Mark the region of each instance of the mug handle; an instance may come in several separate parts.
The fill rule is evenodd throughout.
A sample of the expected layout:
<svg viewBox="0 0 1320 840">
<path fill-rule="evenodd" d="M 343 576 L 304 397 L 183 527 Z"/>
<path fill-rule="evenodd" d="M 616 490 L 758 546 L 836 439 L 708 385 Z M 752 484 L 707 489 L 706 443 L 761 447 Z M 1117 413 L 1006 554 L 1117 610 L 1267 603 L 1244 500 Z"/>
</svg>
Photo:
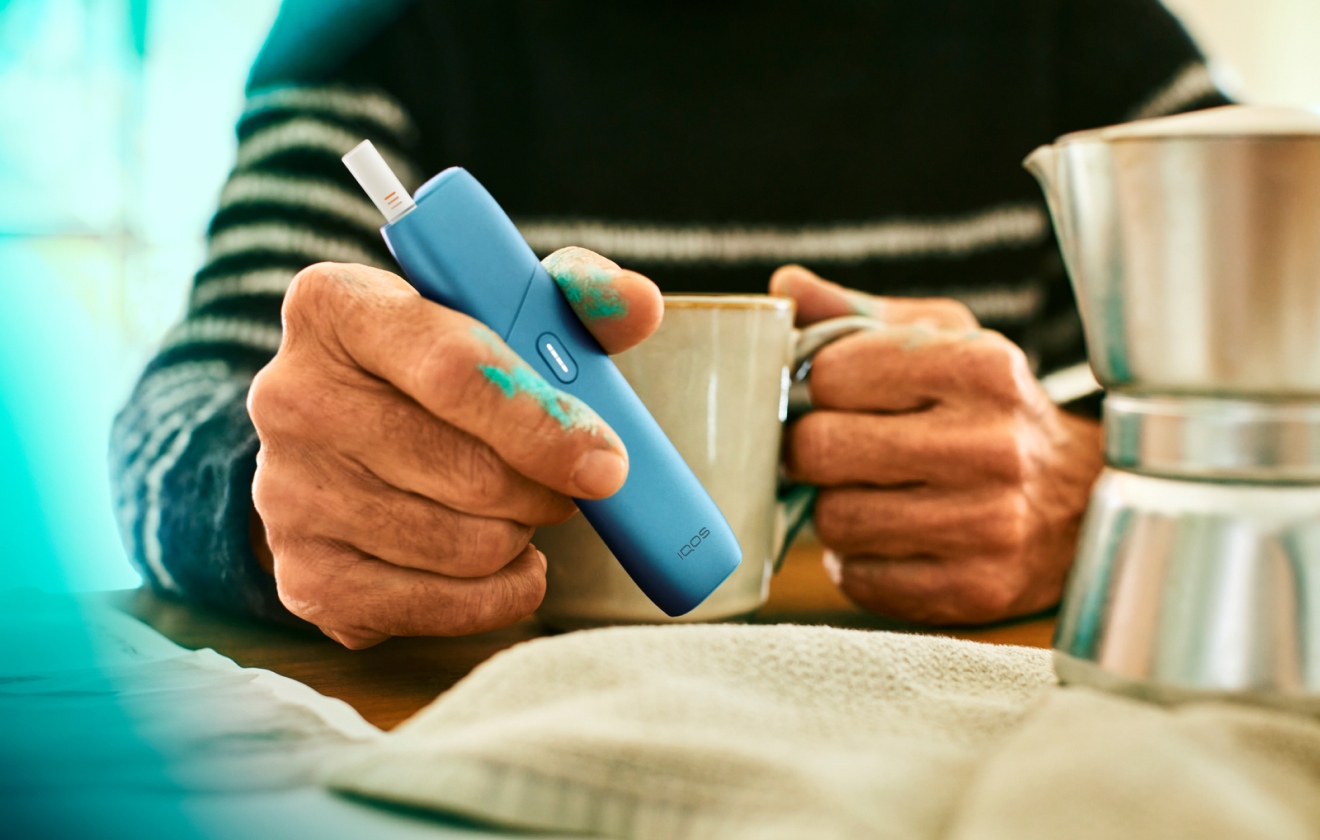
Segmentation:
<svg viewBox="0 0 1320 840">
<path fill-rule="evenodd" d="M 793 361 L 790 369 L 785 422 L 795 419 L 812 410 L 807 380 L 814 355 L 830 343 L 860 331 L 881 328 L 883 323 L 875 319 L 862 316 L 844 316 L 819 322 L 803 329 L 793 331 Z M 777 490 L 776 557 L 774 572 L 778 572 L 794 538 L 811 517 L 817 491 L 815 486 L 790 481 L 784 476 L 782 470 Z"/>
</svg>

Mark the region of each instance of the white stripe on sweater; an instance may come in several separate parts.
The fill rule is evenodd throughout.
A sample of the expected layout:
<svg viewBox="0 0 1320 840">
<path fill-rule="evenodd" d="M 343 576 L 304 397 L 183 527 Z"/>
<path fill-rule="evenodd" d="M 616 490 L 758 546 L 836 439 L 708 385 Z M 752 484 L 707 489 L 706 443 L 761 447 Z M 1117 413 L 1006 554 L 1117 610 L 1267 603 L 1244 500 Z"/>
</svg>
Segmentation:
<svg viewBox="0 0 1320 840">
<path fill-rule="evenodd" d="M 326 261 L 346 263 L 358 263 L 384 269 L 386 264 L 377 256 L 353 240 L 323 235 L 314 229 L 275 222 L 263 222 L 232 227 L 213 235 L 208 244 L 207 265 L 223 259 L 256 252 L 270 252 L 300 257 L 311 263 Z"/>
<path fill-rule="evenodd" d="M 408 113 L 393 99 L 381 92 L 338 86 L 311 86 L 307 87 L 285 87 L 256 92 L 247 98 L 241 117 L 246 118 L 267 110 L 320 111 L 351 119 L 368 120 L 393 133 L 401 140 L 406 139 L 416 132 Z"/>
<path fill-rule="evenodd" d="M 282 328 L 255 321 L 229 317 L 202 317 L 183 321 L 171 330 L 162 346 L 162 352 L 190 345 L 223 343 L 239 345 L 271 353 L 278 351 L 282 337 Z"/>
<path fill-rule="evenodd" d="M 1206 64 L 1199 60 L 1188 64 L 1178 70 L 1167 83 L 1152 93 L 1146 100 L 1131 111 L 1128 116 L 1129 120 L 1157 118 L 1175 113 L 1200 100 L 1221 92 Z"/>
<path fill-rule="evenodd" d="M 720 264 L 802 262 L 855 263 L 873 259 L 926 256 L 957 257 L 993 249 L 1038 244 L 1047 238 L 1050 226 L 1043 211 L 1037 204 L 1019 204 L 995 208 L 961 218 L 930 220 L 894 220 L 871 223 L 792 228 L 767 227 L 648 225 L 591 221 L 518 221 L 518 227 L 535 252 L 543 255 L 572 244 L 595 250 L 613 259 L 655 263 L 715 263 Z"/>
<path fill-rule="evenodd" d="M 293 151 L 316 151 L 341 156 L 363 140 L 362 136 L 326 122 L 309 117 L 300 117 L 265 128 L 253 133 L 240 144 L 237 155 L 236 169 L 250 169 L 276 155 Z M 412 161 L 380 142 L 377 148 L 404 185 L 412 192 L 422 182 Z"/>
<path fill-rule="evenodd" d="M 188 421 L 190 410 L 195 410 L 215 389 L 215 383 L 206 383 L 206 387 L 191 394 L 186 404 L 174 406 L 174 411 L 157 419 L 139 456 L 122 473 L 120 479 L 121 502 L 118 507 L 118 512 L 122 533 L 130 536 L 135 544 L 128 547 L 130 551 L 145 558 L 145 554 L 141 550 L 145 545 L 145 530 L 141 542 L 137 541 L 136 530 L 139 524 L 138 491 L 145 473 L 150 469 L 160 452 Z M 152 574 L 165 584 L 157 569 L 149 568 Z"/>
<path fill-rule="evenodd" d="M 939 296 L 950 297 L 965 304 L 980 322 L 1017 322 L 1029 320 L 1037 313 L 1044 300 L 1044 295 L 1040 287 L 1032 284 L 1017 288 L 1008 288 L 981 290 L 954 290 L 941 292 Z"/>
<path fill-rule="evenodd" d="M 134 414 L 120 419 L 116 426 L 116 439 L 115 450 L 122 456 L 124 467 L 129 467 L 144 457 L 149 459 L 155 451 L 149 444 L 166 417 L 179 410 L 188 402 L 203 396 L 232 374 L 228 363 L 216 361 L 182 363 L 157 372 L 139 385 L 134 401 Z M 161 444 L 157 440 L 155 450 Z"/>
<path fill-rule="evenodd" d="M 230 367 L 221 361 L 184 363 L 153 373 L 140 384 L 135 402 L 138 407 L 137 417 L 121 417 L 115 432 L 123 442 L 114 448 L 123 456 L 118 485 L 117 514 L 129 553 L 146 557 L 138 549 L 137 530 L 139 510 L 138 489 L 143 477 L 156 461 L 161 450 L 181 429 L 185 428 L 199 406 L 204 404 L 233 375 Z M 157 577 L 162 586 L 173 587 L 173 581 L 167 571 L 149 565 L 149 571 Z"/>
<path fill-rule="evenodd" d="M 295 274 L 287 269 L 268 269 L 238 274 L 212 277 L 201 282 L 193 289 L 189 308 L 194 311 L 220 300 L 251 295 L 283 295 L 287 290 Z"/>
<path fill-rule="evenodd" d="M 197 428 L 212 418 L 242 393 L 246 383 L 232 381 L 218 386 L 210 400 L 181 424 L 168 449 L 152 462 L 145 475 L 145 508 L 142 520 L 143 545 L 142 554 L 144 561 L 162 586 L 169 590 L 178 591 L 178 584 L 163 564 L 163 553 L 159 531 L 161 523 L 161 493 L 165 478 L 186 451 Z"/>
<path fill-rule="evenodd" d="M 222 379 L 228 375 L 230 368 L 225 362 L 213 360 L 177 364 L 155 370 L 143 378 L 135 388 L 135 394 L 120 416 L 116 418 L 113 431 L 114 451 L 121 453 L 127 458 L 141 442 L 131 437 L 132 430 L 144 425 L 149 428 L 156 421 L 150 419 L 143 425 L 142 419 L 156 403 L 164 399 L 179 388 L 201 379 Z"/>
<path fill-rule="evenodd" d="M 266 203 L 292 208 L 314 210 L 337 218 L 362 229 L 375 238 L 384 220 L 379 210 L 359 191 L 351 192 L 333 183 L 321 179 L 270 174 L 259 172 L 235 172 L 226 184 L 221 194 L 218 211 L 247 204 Z"/>
</svg>

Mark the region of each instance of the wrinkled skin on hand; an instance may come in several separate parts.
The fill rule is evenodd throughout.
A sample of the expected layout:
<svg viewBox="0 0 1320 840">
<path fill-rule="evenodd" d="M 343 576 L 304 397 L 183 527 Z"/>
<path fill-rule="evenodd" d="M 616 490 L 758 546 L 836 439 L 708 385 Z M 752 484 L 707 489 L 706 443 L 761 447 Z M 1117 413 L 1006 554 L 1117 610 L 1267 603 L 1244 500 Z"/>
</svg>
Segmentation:
<svg viewBox="0 0 1320 840">
<path fill-rule="evenodd" d="M 425 300 L 398 276 L 363 266 L 322 263 L 301 271 L 287 292 L 283 306 L 284 336 L 279 352 L 253 381 L 247 405 L 261 442 L 253 491 L 252 543 L 260 561 L 274 574 L 283 605 L 349 648 L 364 648 L 394 635 L 458 635 L 507 625 L 538 607 L 545 590 L 545 558 L 530 542 L 534 527 L 563 521 L 576 511 L 570 497 L 599 498 L 615 492 L 627 477 L 627 453 L 617 436 L 589 407 L 545 381 L 488 329 L 465 315 Z M 570 248 L 555 255 L 561 288 L 583 283 L 588 301 L 604 296 L 617 302 L 616 310 L 587 320 L 587 326 L 608 352 L 620 352 L 648 337 L 662 319 L 663 303 L 654 283 L 590 252 Z"/>
<path fill-rule="evenodd" d="M 799 326 L 839 315 L 866 314 L 885 322 L 885 329 L 855 334 L 824 348 L 813 360 L 809 389 L 816 410 L 795 422 L 786 435 L 785 466 L 794 479 L 820 486 L 814 521 L 826 551 L 825 567 L 839 588 L 858 605 L 887 616 L 935 625 L 982 623 L 1031 613 L 1056 604 L 1074 555 L 1081 517 L 1103 462 L 1099 424 L 1058 410 L 1041 388 L 1020 349 L 1000 334 L 982 329 L 965 306 L 948 299 L 884 299 L 846 290 L 794 265 L 775 273 L 770 292 L 797 300 Z"/>
</svg>

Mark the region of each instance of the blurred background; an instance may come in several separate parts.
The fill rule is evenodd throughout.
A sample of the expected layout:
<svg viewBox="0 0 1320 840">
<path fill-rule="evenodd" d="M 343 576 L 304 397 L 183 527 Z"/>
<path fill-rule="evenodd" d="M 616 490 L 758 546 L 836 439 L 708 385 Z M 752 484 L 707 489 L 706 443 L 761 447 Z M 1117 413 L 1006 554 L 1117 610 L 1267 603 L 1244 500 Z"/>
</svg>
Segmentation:
<svg viewBox="0 0 1320 840">
<path fill-rule="evenodd" d="M 243 81 L 278 7 L 278 0 L 0 0 L 0 280 L 5 292 L 0 314 L 0 533 L 10 535 L 0 562 L 0 590 L 15 586 L 84 589 L 130 588 L 140 581 L 120 550 L 109 498 L 104 457 L 110 422 L 159 339 L 183 311 L 192 273 L 202 261 L 205 226 L 235 152 L 233 128 L 241 107 Z M 1166 0 L 1210 54 L 1222 86 L 1249 101 L 1320 107 L 1320 0 Z M 50 554 L 75 559 L 60 575 L 37 559 Z"/>
</svg>

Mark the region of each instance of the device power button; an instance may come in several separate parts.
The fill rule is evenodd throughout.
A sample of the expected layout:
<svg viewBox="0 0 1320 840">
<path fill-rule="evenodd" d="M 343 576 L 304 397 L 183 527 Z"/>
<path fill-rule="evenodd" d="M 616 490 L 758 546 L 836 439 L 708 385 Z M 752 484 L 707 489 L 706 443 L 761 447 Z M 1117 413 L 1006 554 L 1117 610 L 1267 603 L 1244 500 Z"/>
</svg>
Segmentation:
<svg viewBox="0 0 1320 840">
<path fill-rule="evenodd" d="M 541 334 L 537 340 L 537 348 L 540 355 L 552 374 L 560 381 L 566 384 L 576 380 L 578 373 L 578 366 L 558 337 L 549 332 Z"/>
</svg>

